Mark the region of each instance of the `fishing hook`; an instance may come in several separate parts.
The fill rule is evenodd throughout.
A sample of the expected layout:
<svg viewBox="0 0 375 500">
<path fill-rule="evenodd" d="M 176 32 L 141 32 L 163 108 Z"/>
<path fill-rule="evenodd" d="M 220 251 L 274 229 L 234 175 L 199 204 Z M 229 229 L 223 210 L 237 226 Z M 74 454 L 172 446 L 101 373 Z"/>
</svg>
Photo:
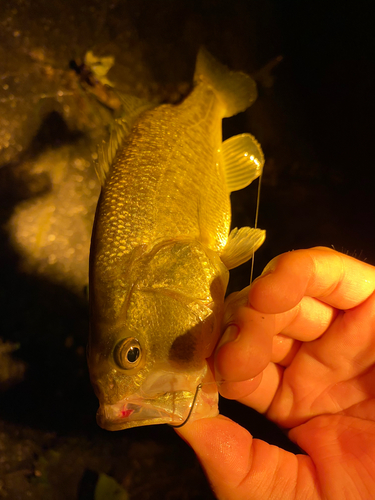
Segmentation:
<svg viewBox="0 0 375 500">
<path fill-rule="evenodd" d="M 188 414 L 187 417 L 183 423 L 177 425 L 169 424 L 171 427 L 175 428 L 179 428 L 183 426 L 187 423 L 191 416 L 196 402 L 199 390 L 202 388 L 202 384 L 200 382 L 197 387 L 195 393 L 190 409 Z"/>
</svg>

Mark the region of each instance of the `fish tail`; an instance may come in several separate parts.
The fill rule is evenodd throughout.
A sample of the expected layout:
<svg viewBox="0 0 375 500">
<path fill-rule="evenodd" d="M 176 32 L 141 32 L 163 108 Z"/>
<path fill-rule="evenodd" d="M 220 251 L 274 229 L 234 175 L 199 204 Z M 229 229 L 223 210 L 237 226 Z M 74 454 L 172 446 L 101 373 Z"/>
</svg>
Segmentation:
<svg viewBox="0 0 375 500">
<path fill-rule="evenodd" d="M 257 95 L 256 83 L 250 76 L 242 72 L 232 71 L 218 61 L 202 46 L 198 53 L 194 77 L 194 81 L 197 83 L 204 81 L 212 87 L 223 106 L 224 112 L 223 117 L 230 117 L 250 107 L 256 99 Z"/>
</svg>

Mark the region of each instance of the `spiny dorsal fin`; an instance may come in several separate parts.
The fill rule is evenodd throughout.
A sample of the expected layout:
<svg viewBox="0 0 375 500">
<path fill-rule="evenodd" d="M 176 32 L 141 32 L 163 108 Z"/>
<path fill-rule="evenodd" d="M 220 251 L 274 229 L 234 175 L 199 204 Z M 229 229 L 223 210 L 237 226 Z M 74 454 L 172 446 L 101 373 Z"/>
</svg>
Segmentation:
<svg viewBox="0 0 375 500">
<path fill-rule="evenodd" d="M 103 141 L 102 145 L 98 149 L 98 161 L 96 171 L 102 185 L 104 185 L 105 180 L 119 148 L 123 142 L 125 137 L 128 135 L 135 122 L 142 113 L 147 110 L 155 107 L 157 103 L 148 101 L 118 92 L 116 93 L 122 104 L 122 116 L 114 121 L 111 130 L 108 142 Z"/>
<path fill-rule="evenodd" d="M 254 180 L 261 175 L 264 163 L 264 158 L 263 153 L 259 144 L 251 134 L 244 133 L 230 138 L 223 142 L 220 152 L 225 172 L 227 184 L 229 192 L 239 190 L 247 186 Z"/>
<path fill-rule="evenodd" d="M 228 241 L 220 257 L 222 261 L 228 269 L 232 269 L 248 261 L 253 255 L 256 250 L 261 246 L 265 239 L 265 232 L 264 230 L 247 227 L 243 227 L 239 229 L 234 227 L 229 236 Z"/>
<path fill-rule="evenodd" d="M 112 128 L 108 142 L 103 141 L 101 145 L 98 149 L 98 161 L 96 170 L 100 181 L 101 185 L 104 185 L 105 179 L 108 173 L 118 149 L 124 138 L 128 133 L 128 127 L 119 118 L 112 127 Z"/>
</svg>

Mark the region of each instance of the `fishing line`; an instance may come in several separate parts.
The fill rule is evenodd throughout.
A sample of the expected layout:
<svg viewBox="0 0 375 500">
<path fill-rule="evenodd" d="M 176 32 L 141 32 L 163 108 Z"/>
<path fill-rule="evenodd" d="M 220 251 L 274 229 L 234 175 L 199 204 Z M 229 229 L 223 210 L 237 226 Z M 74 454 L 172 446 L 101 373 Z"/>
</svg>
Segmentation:
<svg viewBox="0 0 375 500">
<path fill-rule="evenodd" d="M 199 391 L 202 387 L 203 383 L 199 383 L 197 387 L 194 396 L 189 412 L 186 419 L 182 423 L 177 425 L 169 424 L 172 428 L 180 428 L 186 424 L 189 420 L 193 412 L 197 399 Z M 258 179 L 257 201 L 256 206 L 255 220 L 254 225 L 254 229 L 257 229 L 259 211 L 260 201 L 260 192 L 262 176 L 262 172 Z M 250 285 L 253 279 L 254 261 L 254 250 L 253 252 L 251 264 Z M 209 385 L 214 382 L 210 382 L 203 385 Z"/>
<path fill-rule="evenodd" d="M 198 384 L 198 386 L 197 386 L 193 400 L 188 414 L 187 417 L 183 423 L 177 425 L 169 424 L 170 426 L 175 428 L 179 428 L 183 426 L 187 423 L 191 416 L 196 402 L 199 390 L 202 388 L 202 384 Z"/>
<path fill-rule="evenodd" d="M 254 229 L 256 229 L 257 228 L 259 211 L 260 201 L 260 193 L 263 170 L 258 179 L 257 203 L 256 206 L 255 220 Z M 251 284 L 253 280 L 254 263 L 255 255 L 254 257 L 255 252 L 253 251 L 251 262 L 250 285 Z"/>
</svg>

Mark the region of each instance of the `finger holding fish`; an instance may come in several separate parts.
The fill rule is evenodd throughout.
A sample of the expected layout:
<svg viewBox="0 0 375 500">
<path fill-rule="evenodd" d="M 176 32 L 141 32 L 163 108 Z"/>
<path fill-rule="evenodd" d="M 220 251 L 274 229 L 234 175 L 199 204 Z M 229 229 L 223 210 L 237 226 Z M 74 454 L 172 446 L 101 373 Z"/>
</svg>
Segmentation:
<svg viewBox="0 0 375 500">
<path fill-rule="evenodd" d="M 306 296 L 311 297 L 334 308 L 341 310 L 346 310 L 357 306 L 369 297 L 374 290 L 375 272 L 373 266 L 326 247 L 316 247 L 310 249 L 293 251 L 282 254 L 275 258 L 266 266 L 261 277 L 254 281 L 249 292 L 249 301 L 255 309 L 267 313 L 278 313 L 287 311 L 294 307 Z"/>
<path fill-rule="evenodd" d="M 274 334 L 274 317 L 271 315 L 266 315 L 247 307 L 240 307 L 236 312 L 226 330 L 219 344 L 215 353 L 215 367 L 217 376 L 219 380 L 234 381 L 243 381 L 254 377 L 260 373 L 267 365 L 272 353 L 272 338 Z"/>
<path fill-rule="evenodd" d="M 328 305 L 310 297 L 305 297 L 291 309 L 283 313 L 271 314 L 262 313 L 249 306 L 237 306 L 246 302 L 250 288 L 249 286 L 244 293 L 233 294 L 227 298 L 224 316 L 225 331 L 219 343 L 215 353 L 216 379 L 234 382 L 244 381 L 257 376 L 267 366 L 268 362 L 278 363 L 282 366 L 288 366 L 297 352 L 301 341 L 305 342 L 317 339 L 325 332 L 337 315 L 337 310 Z"/>
<path fill-rule="evenodd" d="M 373 332 L 364 329 L 357 331 L 358 318 L 365 317 L 368 324 L 375 282 L 374 268 L 364 263 L 325 248 L 319 248 L 285 254 L 271 263 L 265 274 L 257 280 L 248 291 L 251 303 L 246 314 L 239 308 L 226 313 L 233 325 L 246 325 L 242 329 L 242 336 L 249 342 L 258 342 L 259 348 L 264 340 L 258 341 L 258 334 L 261 330 L 257 322 L 251 320 L 258 314 L 262 317 L 272 316 L 275 323 L 264 333 L 272 336 L 272 349 L 267 361 L 268 345 L 263 354 L 254 344 L 251 351 L 261 358 L 265 368 L 259 373 L 250 366 L 238 370 L 235 363 L 226 382 L 221 381 L 220 391 L 225 397 L 235 399 L 261 412 L 273 411 L 272 418 L 277 421 L 277 411 L 286 412 L 284 401 L 302 401 L 306 399 L 305 389 L 315 382 L 322 395 L 331 387 L 340 397 L 340 386 L 337 382 L 358 374 L 361 367 L 368 368 L 373 362 L 372 350 L 366 346 L 373 344 Z M 236 348 L 246 352 L 251 352 L 237 340 L 231 344 L 223 342 L 216 354 L 223 372 L 229 371 L 230 359 L 236 359 Z M 291 281 L 295 292 L 292 297 L 286 293 Z M 249 365 L 260 366 L 259 359 L 248 359 Z M 351 386 L 353 401 L 359 396 Z M 253 303 L 266 312 L 254 311 Z M 324 400 L 318 392 L 315 397 Z M 312 276 L 310 263 L 314 264 Z M 281 312 L 287 306 L 292 308 Z M 355 352 L 356 362 L 352 361 Z M 289 282 L 285 285 L 285 276 Z"/>
<path fill-rule="evenodd" d="M 225 382 L 220 384 L 220 394 L 227 399 L 233 399 L 261 413 L 265 413 L 270 407 L 279 388 L 283 378 L 284 368 L 276 363 L 269 362 L 264 370 L 259 374 L 253 378 L 248 380 L 237 382 Z"/>
<path fill-rule="evenodd" d="M 305 296 L 291 309 L 281 313 L 269 314 L 258 312 L 250 304 L 246 305 L 251 287 L 227 297 L 224 319 L 228 326 L 215 352 L 215 359 L 216 379 L 220 381 L 219 386 L 220 394 L 229 399 L 235 399 L 260 411 L 266 411 L 270 404 L 282 380 L 284 369 L 292 363 L 302 343 L 315 340 L 322 336 L 332 323 L 338 314 L 337 309 L 312 297 Z"/>
</svg>

